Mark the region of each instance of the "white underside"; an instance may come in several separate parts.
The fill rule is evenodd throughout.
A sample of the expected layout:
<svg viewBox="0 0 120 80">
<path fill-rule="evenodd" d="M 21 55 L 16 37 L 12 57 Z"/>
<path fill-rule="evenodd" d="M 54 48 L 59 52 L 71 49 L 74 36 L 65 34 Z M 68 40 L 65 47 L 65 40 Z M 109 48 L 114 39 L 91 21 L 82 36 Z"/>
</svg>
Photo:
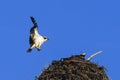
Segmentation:
<svg viewBox="0 0 120 80">
<path fill-rule="evenodd" d="M 41 45 L 46 41 L 43 37 L 44 36 L 42 36 L 36 31 L 35 30 L 35 34 L 31 34 L 31 36 L 33 36 L 34 43 L 31 47 L 31 49 L 34 48 L 40 49 Z"/>
</svg>

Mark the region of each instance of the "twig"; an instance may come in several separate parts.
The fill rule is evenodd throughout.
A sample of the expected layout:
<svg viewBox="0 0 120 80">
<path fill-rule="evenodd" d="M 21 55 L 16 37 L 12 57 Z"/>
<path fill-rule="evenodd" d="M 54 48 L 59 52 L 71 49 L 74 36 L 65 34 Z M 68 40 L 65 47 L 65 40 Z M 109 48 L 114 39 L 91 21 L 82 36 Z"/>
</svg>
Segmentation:
<svg viewBox="0 0 120 80">
<path fill-rule="evenodd" d="M 95 56 L 103 52 L 101 51 L 99 51 L 89 56 L 87 59 L 89 61 Z"/>
</svg>

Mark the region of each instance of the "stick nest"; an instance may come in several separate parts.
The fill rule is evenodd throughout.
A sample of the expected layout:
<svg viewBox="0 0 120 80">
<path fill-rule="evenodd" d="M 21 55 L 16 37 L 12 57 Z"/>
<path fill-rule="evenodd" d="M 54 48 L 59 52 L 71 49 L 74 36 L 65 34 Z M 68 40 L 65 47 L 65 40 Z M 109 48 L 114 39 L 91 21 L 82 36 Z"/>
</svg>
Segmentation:
<svg viewBox="0 0 120 80">
<path fill-rule="evenodd" d="M 79 55 L 75 55 L 68 58 L 61 58 L 63 59 L 56 61 L 58 60 L 54 60 L 50 66 L 42 72 L 40 76 L 38 76 L 38 80 L 109 80 L 109 79 L 105 72 L 105 68 L 104 66 L 100 66 L 95 63 L 91 62 L 87 60 L 84 59 L 85 55 L 81 55 L 83 54 Z"/>
</svg>

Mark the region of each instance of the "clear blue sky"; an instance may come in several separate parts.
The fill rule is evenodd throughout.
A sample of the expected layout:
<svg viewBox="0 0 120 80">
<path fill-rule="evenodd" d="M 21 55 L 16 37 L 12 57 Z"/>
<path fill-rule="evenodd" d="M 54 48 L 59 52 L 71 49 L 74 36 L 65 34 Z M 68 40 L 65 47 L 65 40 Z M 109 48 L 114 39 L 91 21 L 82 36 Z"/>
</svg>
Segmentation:
<svg viewBox="0 0 120 80">
<path fill-rule="evenodd" d="M 101 50 L 104 52 L 101 54 L 96 56 L 92 61 L 98 63 L 99 65 L 103 65 L 107 68 L 107 72 L 112 79 L 113 80 L 120 80 L 119 74 L 120 70 L 120 63 L 119 65 L 120 57 L 119 59 L 120 53 L 120 1 L 118 0 L 1 0 L 0 3 L 0 34 L 1 38 L 0 43 L 0 80 L 34 80 L 35 76 L 41 74 L 39 73 L 53 61 L 51 60 L 59 60 L 59 59 L 64 57 L 68 57 L 74 54 L 79 54 L 83 52 L 85 52 L 88 56 L 93 53 Z M 36 20 L 39 26 L 39 31 L 41 35 L 48 36 L 50 40 L 45 43 L 42 47 L 42 51 L 38 52 L 35 48 L 30 54 L 26 53 L 26 51 L 28 49 L 29 45 L 28 38 L 29 40 L 29 31 L 30 29 L 33 25 L 29 17 L 33 16 Z"/>
</svg>

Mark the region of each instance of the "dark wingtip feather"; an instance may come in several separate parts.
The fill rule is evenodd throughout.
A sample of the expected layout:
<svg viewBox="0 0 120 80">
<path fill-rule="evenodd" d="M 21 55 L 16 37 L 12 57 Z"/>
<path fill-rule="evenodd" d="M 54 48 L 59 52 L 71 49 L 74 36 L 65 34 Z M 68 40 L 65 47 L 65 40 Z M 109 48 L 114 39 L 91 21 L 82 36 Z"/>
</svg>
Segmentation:
<svg viewBox="0 0 120 80">
<path fill-rule="evenodd" d="M 36 22 L 34 18 L 35 17 L 30 16 L 32 17 L 30 17 L 32 22 L 33 22 L 34 25 Z"/>
</svg>

